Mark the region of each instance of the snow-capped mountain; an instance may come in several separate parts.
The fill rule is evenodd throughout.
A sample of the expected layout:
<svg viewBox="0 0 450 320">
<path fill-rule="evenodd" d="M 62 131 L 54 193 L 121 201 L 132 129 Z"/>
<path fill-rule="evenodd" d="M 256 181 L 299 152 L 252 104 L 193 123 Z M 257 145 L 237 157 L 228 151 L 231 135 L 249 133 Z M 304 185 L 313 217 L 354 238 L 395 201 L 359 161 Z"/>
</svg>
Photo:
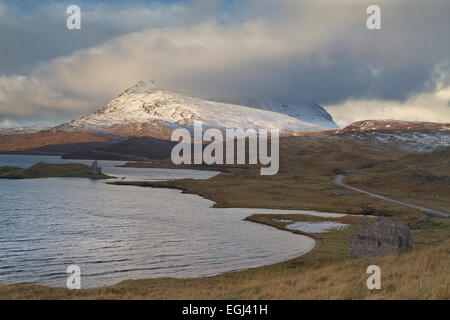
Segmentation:
<svg viewBox="0 0 450 320">
<path fill-rule="evenodd" d="M 50 126 L 36 125 L 32 125 L 34 126 L 15 127 L 11 128 L 0 128 L 0 135 L 5 135 L 22 134 L 36 132 L 50 128 Z"/>
<path fill-rule="evenodd" d="M 334 121 L 331 115 L 320 105 L 314 102 L 291 103 L 279 98 L 273 99 L 243 98 L 238 98 L 234 99 L 222 99 L 218 101 L 241 105 L 264 110 L 280 113 L 293 117 L 302 121 L 319 125 L 325 127 L 333 129 L 339 128 Z"/>
<path fill-rule="evenodd" d="M 318 121 L 300 120 L 304 114 L 295 113 L 295 108 L 287 107 L 285 111 L 283 105 L 276 104 L 259 106 L 258 108 L 228 103 L 205 100 L 188 94 L 171 91 L 158 88 L 153 82 L 146 83 L 141 81 L 136 85 L 126 90 L 102 108 L 95 112 L 57 127 L 58 130 L 106 130 L 132 124 L 150 125 L 161 124 L 168 128 L 174 128 L 182 126 L 190 126 L 194 120 L 202 120 L 204 127 L 223 128 L 240 128 L 244 129 L 253 128 L 279 129 L 283 133 L 293 133 L 303 131 L 325 130 L 336 126 L 327 112 L 319 106 L 309 106 L 312 116 L 304 118 L 309 120 L 313 119 Z M 320 123 L 318 114 L 322 115 L 325 120 Z"/>
</svg>

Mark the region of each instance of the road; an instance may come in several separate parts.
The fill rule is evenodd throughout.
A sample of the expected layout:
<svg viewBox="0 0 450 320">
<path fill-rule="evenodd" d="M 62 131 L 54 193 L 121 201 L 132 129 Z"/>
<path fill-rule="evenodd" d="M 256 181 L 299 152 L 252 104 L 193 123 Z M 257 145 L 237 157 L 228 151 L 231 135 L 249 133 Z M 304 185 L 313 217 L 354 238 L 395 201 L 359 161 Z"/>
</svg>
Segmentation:
<svg viewBox="0 0 450 320">
<path fill-rule="evenodd" d="M 342 187 L 358 192 L 365 194 L 369 196 L 377 198 L 395 203 L 413 208 L 420 210 L 424 212 L 432 214 L 443 217 L 450 217 L 450 214 L 448 213 L 423 207 L 413 204 L 393 199 L 377 194 L 357 188 L 347 185 L 342 182 L 342 179 L 345 177 L 342 175 L 337 175 L 334 180 L 334 183 Z"/>
</svg>

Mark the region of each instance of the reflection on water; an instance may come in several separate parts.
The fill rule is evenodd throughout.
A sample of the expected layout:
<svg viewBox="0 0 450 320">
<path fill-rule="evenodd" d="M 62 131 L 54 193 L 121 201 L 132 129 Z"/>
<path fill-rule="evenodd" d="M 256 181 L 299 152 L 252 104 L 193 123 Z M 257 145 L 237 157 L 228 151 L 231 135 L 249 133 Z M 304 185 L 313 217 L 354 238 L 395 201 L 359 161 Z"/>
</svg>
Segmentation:
<svg viewBox="0 0 450 320">
<path fill-rule="evenodd" d="M 255 209 L 211 209 L 213 202 L 194 195 L 183 194 L 177 190 L 108 185 L 97 180 L 64 178 L 16 180 L 0 180 L 0 283 L 32 282 L 63 287 L 67 279 L 66 268 L 73 263 L 81 267 L 82 287 L 91 287 L 112 284 L 125 279 L 168 276 L 175 277 L 191 277 L 211 275 L 227 271 L 263 265 L 293 257 L 309 250 L 314 244 L 313 239 L 242 220 L 249 214 L 266 211 Z M 147 177 L 170 178 L 179 174 L 171 170 L 135 169 L 134 174 L 141 174 Z M 16 161 L 27 167 L 38 161 L 55 162 L 58 158 L 33 160 L 28 156 L 14 156 Z M 113 170 L 121 176 L 123 168 L 108 167 L 102 162 L 106 172 L 112 174 Z M 8 162 L 7 156 L 0 155 L 0 166 Z M 212 174 L 204 171 L 195 174 Z"/>
</svg>

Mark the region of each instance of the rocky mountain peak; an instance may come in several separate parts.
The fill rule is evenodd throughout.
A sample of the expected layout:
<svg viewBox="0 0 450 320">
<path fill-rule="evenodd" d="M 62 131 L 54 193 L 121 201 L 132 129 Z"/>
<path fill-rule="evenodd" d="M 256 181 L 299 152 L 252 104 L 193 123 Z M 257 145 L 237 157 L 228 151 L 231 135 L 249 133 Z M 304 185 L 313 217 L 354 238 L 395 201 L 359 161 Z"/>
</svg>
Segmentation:
<svg viewBox="0 0 450 320">
<path fill-rule="evenodd" d="M 138 82 L 138 83 L 131 87 L 125 90 L 121 95 L 125 93 L 129 94 L 138 93 L 144 93 L 149 91 L 153 91 L 158 89 L 158 87 L 155 81 L 152 80 L 148 81 L 142 81 L 142 80 Z"/>
</svg>

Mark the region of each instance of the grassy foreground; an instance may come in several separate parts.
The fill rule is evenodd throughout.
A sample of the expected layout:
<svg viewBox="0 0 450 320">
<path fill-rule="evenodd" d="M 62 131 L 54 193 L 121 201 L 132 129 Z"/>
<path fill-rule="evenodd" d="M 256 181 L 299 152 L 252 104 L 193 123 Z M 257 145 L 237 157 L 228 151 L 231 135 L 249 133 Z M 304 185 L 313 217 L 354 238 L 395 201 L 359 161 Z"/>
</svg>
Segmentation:
<svg viewBox="0 0 450 320">
<path fill-rule="evenodd" d="M 49 164 L 40 162 L 27 169 L 16 167 L 6 166 L 0 167 L 0 179 L 27 179 L 40 178 L 63 177 L 80 178 L 103 179 L 115 178 L 104 174 L 100 174 L 94 175 L 90 174 L 90 167 L 82 164 L 76 164 L 72 163 L 64 164 Z"/>
<path fill-rule="evenodd" d="M 232 272 L 212 277 L 188 279 L 162 278 L 123 281 L 115 285 L 102 288 L 73 290 L 32 285 L 0 285 L 0 299 L 450 299 L 450 280 L 448 276 L 450 263 L 450 241 L 448 237 L 450 222 L 445 218 L 431 218 L 422 223 L 423 230 L 413 230 L 414 248 L 412 252 L 405 255 L 366 259 L 353 259 L 348 256 L 348 236 L 353 227 L 339 231 L 326 232 L 315 236 L 320 242 L 320 247 L 308 254 L 291 260 L 273 265 L 236 272 Z M 273 218 L 300 221 L 318 221 L 324 218 L 290 215 L 256 215 L 249 218 L 253 221 L 270 224 L 283 230 L 285 224 L 274 222 Z M 366 272 L 367 267 L 373 263 L 381 267 L 381 290 L 367 290 L 366 281 L 369 276 Z M 361 218 L 347 217 L 333 220 L 353 225 L 359 223 Z"/>
</svg>

